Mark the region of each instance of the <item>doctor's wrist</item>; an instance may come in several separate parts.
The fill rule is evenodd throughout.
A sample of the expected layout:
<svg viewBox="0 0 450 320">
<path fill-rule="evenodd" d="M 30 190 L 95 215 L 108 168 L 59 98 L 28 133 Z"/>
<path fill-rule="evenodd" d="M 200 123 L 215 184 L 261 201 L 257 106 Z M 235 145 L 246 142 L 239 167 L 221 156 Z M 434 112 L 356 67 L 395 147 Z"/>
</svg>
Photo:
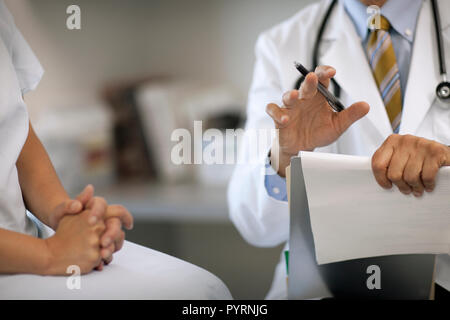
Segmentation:
<svg viewBox="0 0 450 320">
<path fill-rule="evenodd" d="M 290 161 L 292 157 L 296 155 L 297 154 L 292 154 L 280 151 L 276 144 L 274 144 L 269 154 L 270 164 L 275 171 L 276 171 L 279 176 L 284 177 L 286 176 L 286 168 L 290 165 Z"/>
</svg>

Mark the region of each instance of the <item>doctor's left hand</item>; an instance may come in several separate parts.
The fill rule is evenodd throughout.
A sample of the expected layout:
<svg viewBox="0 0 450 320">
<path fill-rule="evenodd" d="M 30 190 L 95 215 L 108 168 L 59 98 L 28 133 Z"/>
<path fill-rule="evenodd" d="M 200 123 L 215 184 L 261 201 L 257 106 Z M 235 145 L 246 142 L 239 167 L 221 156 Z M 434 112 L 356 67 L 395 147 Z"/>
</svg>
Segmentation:
<svg viewBox="0 0 450 320">
<path fill-rule="evenodd" d="M 444 145 L 434 141 L 410 135 L 405 135 L 393 134 L 387 138 L 383 144 L 375 153 L 372 158 L 372 167 L 374 175 L 377 181 L 383 188 L 390 189 L 394 183 L 402 193 L 407 194 L 413 193 L 416 197 L 420 197 L 425 191 L 430 192 L 435 188 L 435 180 L 440 167 L 445 166 L 450 166 L 450 147 Z"/>
</svg>

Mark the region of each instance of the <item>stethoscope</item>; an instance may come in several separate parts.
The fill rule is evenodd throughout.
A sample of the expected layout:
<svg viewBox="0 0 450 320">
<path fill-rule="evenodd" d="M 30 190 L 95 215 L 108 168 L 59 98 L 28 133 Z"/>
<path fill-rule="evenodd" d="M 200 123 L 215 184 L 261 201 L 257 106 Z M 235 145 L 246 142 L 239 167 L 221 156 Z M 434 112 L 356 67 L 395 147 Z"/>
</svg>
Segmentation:
<svg viewBox="0 0 450 320">
<path fill-rule="evenodd" d="M 450 102 L 450 82 L 448 82 L 444 51 L 444 46 L 441 31 L 441 24 L 437 1 L 438 0 L 431 0 L 433 13 L 435 30 L 437 42 L 441 82 L 437 86 L 436 91 L 436 95 L 441 101 Z M 321 23 L 313 49 L 313 70 L 318 64 L 319 46 L 329 18 L 338 0 L 333 0 L 327 10 Z M 333 85 L 334 95 L 338 98 L 340 97 L 341 89 L 335 80 L 331 79 Z M 300 77 L 296 83 L 294 88 L 299 88 L 305 77 Z"/>
</svg>

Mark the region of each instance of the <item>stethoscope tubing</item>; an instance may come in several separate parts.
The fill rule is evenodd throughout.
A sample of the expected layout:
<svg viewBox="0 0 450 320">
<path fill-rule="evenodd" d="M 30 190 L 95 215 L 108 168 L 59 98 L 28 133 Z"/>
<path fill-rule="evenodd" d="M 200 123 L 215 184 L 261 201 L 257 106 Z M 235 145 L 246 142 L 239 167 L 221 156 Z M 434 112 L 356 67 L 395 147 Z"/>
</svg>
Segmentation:
<svg viewBox="0 0 450 320">
<path fill-rule="evenodd" d="M 448 81 L 445 57 L 444 46 L 441 30 L 441 22 L 437 0 L 431 0 L 436 38 L 437 42 L 440 74 L 442 79 L 436 89 L 436 96 L 442 100 L 450 99 L 450 84 Z M 329 18 L 338 0 L 332 0 L 332 1 L 328 8 L 320 25 L 313 50 L 313 56 L 312 61 L 314 70 L 318 65 L 318 59 L 320 43 Z M 341 88 L 334 79 L 331 79 L 334 90 L 334 94 L 338 99 L 340 96 Z M 305 78 L 301 76 L 296 83 L 294 88 L 298 89 Z"/>
</svg>

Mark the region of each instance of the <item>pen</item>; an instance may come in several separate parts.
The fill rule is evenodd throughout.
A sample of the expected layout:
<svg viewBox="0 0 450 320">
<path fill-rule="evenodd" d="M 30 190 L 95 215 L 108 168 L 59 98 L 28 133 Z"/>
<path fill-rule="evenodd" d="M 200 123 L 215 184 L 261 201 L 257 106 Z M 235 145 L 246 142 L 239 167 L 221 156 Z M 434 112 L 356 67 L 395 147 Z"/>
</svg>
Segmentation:
<svg viewBox="0 0 450 320">
<path fill-rule="evenodd" d="M 340 112 L 344 110 L 344 106 L 343 105 L 333 94 L 329 92 L 325 86 L 323 86 L 319 81 L 317 89 L 323 95 L 328 102 L 332 109 L 337 112 Z M 303 65 L 297 62 L 293 62 L 296 68 L 302 75 L 306 77 L 309 72 Z"/>
</svg>

